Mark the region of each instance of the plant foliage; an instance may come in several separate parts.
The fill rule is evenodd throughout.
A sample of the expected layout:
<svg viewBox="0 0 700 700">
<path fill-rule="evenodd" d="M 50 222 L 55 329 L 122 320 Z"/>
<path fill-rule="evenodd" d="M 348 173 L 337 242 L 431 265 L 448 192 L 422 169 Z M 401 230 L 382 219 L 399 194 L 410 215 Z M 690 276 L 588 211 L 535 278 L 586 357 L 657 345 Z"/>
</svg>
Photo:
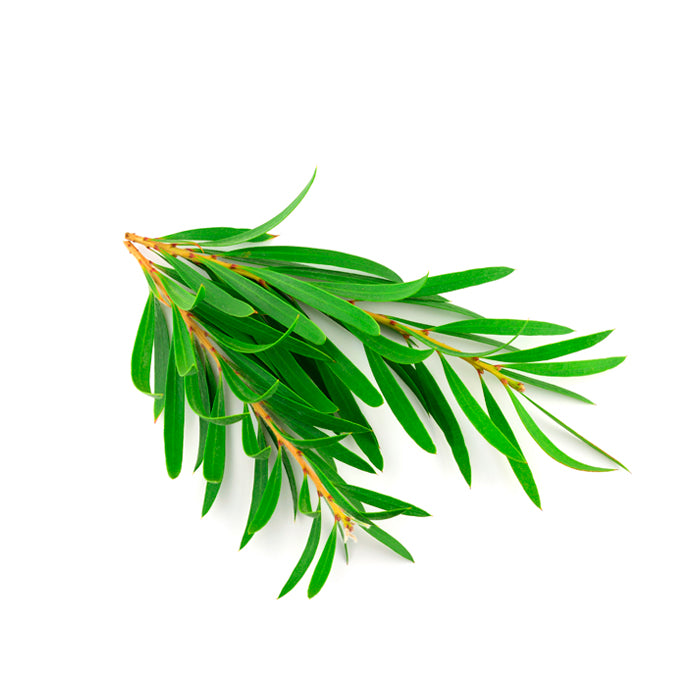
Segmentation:
<svg viewBox="0 0 700 700">
<path fill-rule="evenodd" d="M 125 244 L 144 270 L 150 290 L 138 329 L 130 367 L 135 387 L 154 399 L 154 418 L 163 413 L 165 465 L 172 479 L 182 472 L 186 403 L 199 421 L 199 444 L 194 470 L 200 469 L 206 485 L 202 516 L 212 508 L 227 470 L 227 425 L 240 421 L 243 448 L 253 464 L 253 487 L 242 547 L 272 519 L 287 482 L 295 511 L 310 519 L 308 541 L 280 596 L 287 594 L 303 578 L 321 548 L 308 588 L 309 598 L 319 592 L 330 574 L 339 533 L 344 543 L 361 530 L 412 562 L 407 549 L 376 523 L 399 516 L 427 517 L 428 513 L 408 502 L 352 484 L 352 470 L 340 469 L 338 463 L 373 474 L 384 468 L 380 444 L 360 406 L 386 403 L 408 435 L 421 448 L 433 454 L 437 449 L 425 422 L 413 404 L 420 405 L 442 433 L 466 482 L 471 483 L 470 458 L 458 416 L 471 424 L 480 437 L 505 457 L 528 498 L 539 508 L 541 499 L 525 453 L 495 396 L 499 392 L 533 440 L 548 456 L 573 469 L 606 472 L 624 466 L 524 394 L 526 384 L 590 403 L 577 393 L 535 377 L 568 377 L 598 373 L 619 365 L 623 357 L 578 360 L 560 359 L 600 343 L 610 331 L 518 349 L 513 344 L 517 337 L 557 336 L 574 332 L 565 326 L 526 319 L 486 318 L 449 302 L 443 293 L 498 280 L 513 272 L 507 267 L 472 269 L 404 282 L 395 271 L 373 260 L 336 251 L 265 244 L 275 236 L 269 233 L 293 211 L 309 190 L 314 177 L 295 200 L 278 215 L 254 229 L 218 228 L 194 229 L 154 239 L 127 233 Z M 533 407 L 613 463 L 609 469 L 585 464 L 562 452 L 533 417 Z M 364 302 L 399 302 L 406 307 L 431 307 L 453 314 L 457 320 L 436 326 L 364 309 Z M 367 375 L 327 338 L 322 326 L 307 314 L 309 307 L 346 330 L 349 342 L 363 345 L 370 371 Z M 454 399 L 454 409 L 427 363 L 433 354 Z M 469 388 L 458 369 L 476 372 L 478 391 Z M 331 525 L 321 547 L 323 512 L 329 514 Z M 452 346 L 453 338 L 470 348 Z"/>
</svg>

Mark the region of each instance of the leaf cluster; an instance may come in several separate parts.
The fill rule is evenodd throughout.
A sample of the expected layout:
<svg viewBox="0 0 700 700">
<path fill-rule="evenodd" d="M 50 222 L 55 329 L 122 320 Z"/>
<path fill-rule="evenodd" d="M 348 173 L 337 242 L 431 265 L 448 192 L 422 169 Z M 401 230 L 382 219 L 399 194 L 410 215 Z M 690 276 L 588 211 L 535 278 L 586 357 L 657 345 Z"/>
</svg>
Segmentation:
<svg viewBox="0 0 700 700">
<path fill-rule="evenodd" d="M 461 423 L 466 419 L 477 435 L 504 456 L 529 499 L 541 508 L 539 492 L 525 453 L 495 395 L 500 394 L 536 445 L 557 462 L 581 471 L 608 471 L 624 466 L 525 394 L 525 384 L 589 403 L 584 396 L 538 377 L 569 377 L 598 373 L 619 365 L 623 357 L 571 360 L 570 355 L 601 343 L 611 331 L 551 341 L 520 350 L 514 344 L 519 338 L 559 336 L 574 332 L 566 326 L 527 319 L 487 318 L 450 302 L 443 294 L 497 280 L 513 272 L 507 267 L 480 268 L 404 281 L 394 270 L 376 261 L 338 251 L 268 244 L 272 231 L 302 201 L 313 181 L 279 214 L 252 230 L 223 227 L 189 230 L 155 239 L 126 234 L 126 245 L 143 268 L 150 290 L 137 332 L 131 366 L 134 386 L 154 399 L 154 418 L 162 414 L 167 474 L 177 478 L 183 467 L 184 423 L 188 405 L 199 424 L 199 439 L 194 471 L 200 470 L 206 484 L 202 516 L 212 508 L 228 469 L 227 425 L 240 422 L 242 445 L 254 468 L 249 513 L 240 544 L 241 548 L 274 517 L 285 482 L 295 512 L 310 520 L 307 544 L 279 596 L 291 592 L 311 566 L 321 545 L 324 511 L 331 522 L 308 584 L 308 597 L 318 594 L 329 576 L 340 536 L 344 544 L 360 530 L 412 562 L 407 549 L 376 522 L 400 516 L 426 517 L 428 513 L 409 502 L 352 484 L 352 469 L 376 475 L 384 466 L 380 442 L 360 407 L 386 404 L 407 434 L 425 452 L 437 452 L 428 422 L 432 421 L 443 434 L 463 478 L 471 485 L 471 460 Z M 533 416 L 540 413 L 614 464 L 607 468 L 586 464 L 564 453 Z M 456 320 L 436 326 L 367 310 L 361 302 L 397 302 L 407 309 L 430 307 L 452 314 Z M 323 332 L 326 321 L 344 329 L 349 342 L 362 345 L 370 372 L 366 373 Z M 442 373 L 451 397 L 442 390 L 434 372 Z M 477 381 L 465 379 L 463 369 L 474 374 Z"/>
</svg>

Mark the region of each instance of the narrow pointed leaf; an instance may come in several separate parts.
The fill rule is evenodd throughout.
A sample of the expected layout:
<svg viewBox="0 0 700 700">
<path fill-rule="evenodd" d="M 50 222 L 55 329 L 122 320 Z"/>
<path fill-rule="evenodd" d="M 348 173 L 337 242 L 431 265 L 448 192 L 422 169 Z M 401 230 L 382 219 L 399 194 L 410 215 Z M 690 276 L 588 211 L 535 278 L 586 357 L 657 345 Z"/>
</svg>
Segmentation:
<svg viewBox="0 0 700 700">
<path fill-rule="evenodd" d="M 185 400 L 184 383 L 182 378 L 177 371 L 176 366 L 174 346 L 171 345 L 168 360 L 165 393 L 164 418 L 164 442 L 166 466 L 169 476 L 175 479 L 179 474 L 182 467 L 184 432 L 184 420 Z"/>
<path fill-rule="evenodd" d="M 154 420 L 157 420 L 165 405 L 165 390 L 168 360 L 170 349 L 170 339 L 164 314 L 161 308 L 160 303 L 156 302 L 154 319 L 155 323 L 154 328 L 154 392 L 155 396 L 154 403 Z"/>
<path fill-rule="evenodd" d="M 215 395 L 210 397 L 206 368 L 206 360 L 203 360 L 200 353 L 201 348 L 197 347 L 195 354 L 197 365 L 197 373 L 185 377 L 185 390 L 187 400 L 191 407 L 195 404 L 207 417 L 211 410 L 212 402 Z M 199 417 L 199 432 L 198 449 L 194 469 L 195 472 L 202 464 L 209 422 L 201 414 Z M 194 412 L 199 413 L 194 408 Z"/>
<path fill-rule="evenodd" d="M 337 435 L 328 435 L 321 437 L 307 439 L 303 439 L 287 435 L 284 436 L 294 445 L 300 447 L 306 447 L 315 448 L 333 445 L 339 442 L 351 433 L 342 433 Z"/>
<path fill-rule="evenodd" d="M 401 388 L 382 358 L 370 348 L 364 347 L 373 374 L 391 410 L 409 435 L 420 447 L 431 453 L 437 452 L 435 446 L 427 430 L 406 395 Z"/>
<path fill-rule="evenodd" d="M 417 294 L 425 284 L 428 279 L 428 275 L 415 281 L 386 284 L 339 282 L 326 282 L 320 283 L 324 290 L 347 299 L 367 301 L 383 302 L 398 301 L 407 297 Z"/>
<path fill-rule="evenodd" d="M 593 404 L 593 402 L 585 397 L 577 393 L 554 384 L 549 383 L 541 380 L 514 372 L 507 369 L 502 369 L 501 373 L 508 377 L 539 388 L 566 396 L 570 398 L 584 402 L 584 403 Z"/>
<path fill-rule="evenodd" d="M 426 409 L 433 417 L 443 433 L 458 466 L 467 483 L 471 486 L 471 468 L 469 455 L 461 429 L 452 409 L 434 378 L 424 364 L 420 363 L 415 366 L 415 382 L 426 402 Z"/>
<path fill-rule="evenodd" d="M 541 501 L 537 486 L 530 468 L 523 456 L 520 460 L 507 459 L 515 475 L 525 492 L 534 504 L 541 509 Z M 501 431 L 516 448 L 522 453 L 522 451 L 512 430 L 500 407 L 489 390 L 483 378 L 481 378 L 481 383 L 488 412 L 491 418 Z"/>
<path fill-rule="evenodd" d="M 296 478 L 292 464 L 286 450 L 281 450 L 282 458 L 282 462 L 289 486 L 291 499 L 292 500 L 293 514 L 294 519 L 296 519 L 297 511 L 298 491 Z"/>
<path fill-rule="evenodd" d="M 307 474 L 305 474 L 299 491 L 298 502 L 298 510 L 305 515 L 312 517 L 320 516 L 320 508 L 316 509 L 313 509 L 311 502 L 310 492 Z"/>
<path fill-rule="evenodd" d="M 625 358 L 624 356 L 587 360 L 564 362 L 521 363 L 507 364 L 508 368 L 522 371 L 537 375 L 569 377 L 590 375 L 598 373 L 614 368 L 623 362 Z"/>
<path fill-rule="evenodd" d="M 372 521 L 389 519 L 401 515 L 408 514 L 408 509 L 404 508 L 397 508 L 397 509 L 373 512 L 367 512 L 366 515 L 367 518 Z"/>
<path fill-rule="evenodd" d="M 292 590 L 301 579 L 309 567 L 317 550 L 320 541 L 321 529 L 320 504 L 319 508 L 316 512 L 317 517 L 313 519 L 306 545 L 298 562 L 287 581 L 278 595 L 278 599 L 282 597 Z"/>
<path fill-rule="evenodd" d="M 282 468 L 281 451 L 278 451 L 273 467 L 266 485 L 258 508 L 252 522 L 247 529 L 249 533 L 257 532 L 265 526 L 272 516 L 278 504 L 281 489 L 282 473 Z"/>
<path fill-rule="evenodd" d="M 245 384 L 241 378 L 237 375 L 235 370 L 226 362 L 222 362 L 221 367 L 222 373 L 230 389 L 235 396 L 246 403 L 257 403 L 269 399 L 277 390 L 280 385 L 279 381 L 272 378 L 269 386 L 262 393 L 258 393 Z"/>
<path fill-rule="evenodd" d="M 131 363 L 131 374 L 134 385 L 140 391 L 151 396 L 150 381 L 151 360 L 152 360 L 155 329 L 155 298 L 153 294 L 149 294 L 141 319 L 133 347 Z"/>
<path fill-rule="evenodd" d="M 513 446 L 472 395 L 445 358 L 441 356 L 443 366 L 448 383 L 458 403 L 473 426 L 484 438 L 488 442 L 507 457 L 511 459 L 525 461 L 519 449 Z"/>
<path fill-rule="evenodd" d="M 205 443 L 203 459 L 203 476 L 209 482 L 220 483 L 223 477 L 226 457 L 226 429 L 224 425 L 211 424 L 208 429 Z M 214 398 L 212 411 L 220 415 L 225 414 L 225 402 L 223 381 L 220 376 L 216 394 Z"/>
<path fill-rule="evenodd" d="M 242 549 L 250 540 L 253 536 L 249 529 L 259 508 L 269 477 L 268 470 L 268 454 L 255 459 L 253 482 L 249 512 L 246 524 L 239 548 Z M 261 454 L 266 444 L 262 426 L 258 426 L 257 439 L 258 448 Z"/>
<path fill-rule="evenodd" d="M 308 598 L 312 598 L 319 593 L 326 581 L 330 572 L 335 552 L 335 548 L 337 537 L 337 531 L 335 525 L 331 530 L 315 568 L 310 581 L 308 589 Z"/>
<path fill-rule="evenodd" d="M 242 442 L 244 450 L 247 456 L 254 458 L 268 456 L 272 448 L 268 445 L 263 448 L 259 447 L 252 420 L 249 413 L 245 413 L 242 422 Z"/>
<path fill-rule="evenodd" d="M 175 243 L 195 241 L 215 241 L 230 237 L 234 235 L 246 233 L 252 229 L 243 228 L 219 227 L 211 227 L 207 228 L 201 228 L 188 230 L 164 236 L 157 239 L 157 240 L 171 243 Z"/>
<path fill-rule="evenodd" d="M 173 333 L 172 342 L 175 353 L 175 361 L 178 373 L 182 377 L 193 373 L 197 371 L 197 366 L 192 338 L 177 306 L 173 305 L 172 309 L 173 327 Z"/>
<path fill-rule="evenodd" d="M 304 303 L 328 315 L 369 335 L 379 335 L 379 327 L 376 322 L 369 314 L 358 307 L 320 288 L 306 282 L 266 269 L 256 268 L 250 271 L 283 292 Z"/>
<path fill-rule="evenodd" d="M 513 272 L 513 269 L 506 267 L 487 267 L 445 274 L 429 277 L 417 296 L 426 296 L 453 291 L 494 281 L 502 278 Z"/>
<path fill-rule="evenodd" d="M 398 274 L 389 268 L 374 261 L 354 255 L 331 250 L 291 246 L 263 246 L 265 247 L 246 248 L 236 249 L 236 255 L 245 258 L 251 257 L 257 260 L 266 260 L 289 261 L 327 265 L 352 270 L 363 272 L 398 282 L 402 281 Z"/>
<path fill-rule="evenodd" d="M 327 367 L 342 381 L 345 386 L 366 404 L 375 407 L 383 404 L 383 399 L 380 393 L 359 368 L 346 357 L 330 340 L 326 340 L 322 348 L 333 361 L 328 363 Z"/>
<path fill-rule="evenodd" d="M 609 336 L 613 330 L 609 330 L 589 335 L 540 346 L 535 348 L 499 354 L 497 358 L 499 362 L 504 361 L 509 362 L 527 362 L 547 360 L 563 356 L 594 346 Z"/>
<path fill-rule="evenodd" d="M 377 525 L 373 524 L 368 527 L 363 526 L 363 529 L 370 535 L 399 555 L 413 562 L 414 560 L 409 552 L 401 543 L 388 533 L 377 526 Z"/>
<path fill-rule="evenodd" d="M 349 484 L 345 484 L 342 488 L 344 492 L 365 504 L 386 510 L 401 509 L 405 510 L 406 515 L 417 517 L 428 517 L 430 514 L 414 505 L 387 495 Z"/>
<path fill-rule="evenodd" d="M 397 343 L 382 335 L 370 336 L 364 334 L 358 333 L 351 329 L 349 329 L 362 341 L 365 346 L 390 361 L 401 364 L 412 364 L 423 361 L 433 353 L 433 349 L 418 349 Z"/>
<path fill-rule="evenodd" d="M 221 486 L 221 482 L 207 482 L 206 485 L 201 515 L 203 517 L 209 512 L 219 492 Z"/>
<path fill-rule="evenodd" d="M 590 441 L 548 411 L 533 400 L 524 393 L 524 398 L 526 399 L 556 423 L 580 440 L 596 451 L 621 467 L 627 471 L 629 471 L 625 465 Z"/>
<path fill-rule="evenodd" d="M 219 345 L 226 350 L 230 350 L 247 354 L 254 353 L 261 353 L 271 349 L 284 341 L 293 331 L 296 326 L 300 316 L 297 316 L 288 329 L 273 341 L 266 344 L 251 343 L 237 339 L 232 338 L 230 334 L 226 335 L 214 332 L 211 333 Z"/>
<path fill-rule="evenodd" d="M 560 325 L 543 322 L 528 320 L 524 328 L 525 320 L 519 319 L 494 319 L 480 318 L 463 320 L 440 325 L 433 328 L 433 332 L 460 337 L 464 334 L 484 333 L 509 336 L 522 331 L 522 335 L 531 336 L 567 334 L 573 332 L 572 329 Z"/>
<path fill-rule="evenodd" d="M 516 410 L 524 426 L 533 439 L 542 449 L 547 454 L 553 459 L 571 468 L 583 471 L 600 472 L 615 471 L 612 469 L 595 467 L 581 462 L 569 456 L 559 449 L 542 431 L 528 413 L 522 404 L 516 398 L 511 389 L 507 387 L 510 396 Z"/>
<path fill-rule="evenodd" d="M 161 274 L 161 281 L 169 297 L 176 306 L 186 311 L 190 311 L 203 302 L 205 295 L 205 290 L 203 285 L 200 286 L 195 294 L 194 294 L 178 283 Z"/>
</svg>

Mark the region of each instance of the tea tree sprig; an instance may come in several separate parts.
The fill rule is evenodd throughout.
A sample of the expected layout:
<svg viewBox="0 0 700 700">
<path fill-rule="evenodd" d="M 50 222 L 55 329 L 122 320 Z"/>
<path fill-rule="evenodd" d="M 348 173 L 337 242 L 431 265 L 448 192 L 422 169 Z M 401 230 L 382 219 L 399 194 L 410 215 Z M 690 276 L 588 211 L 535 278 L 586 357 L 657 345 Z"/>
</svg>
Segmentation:
<svg viewBox="0 0 700 700">
<path fill-rule="evenodd" d="M 321 546 L 324 502 L 331 524 L 310 578 L 307 594 L 314 597 L 328 580 L 340 532 L 347 557 L 347 540 L 365 532 L 407 560 L 414 561 L 406 548 L 376 522 L 400 516 L 424 517 L 429 514 L 409 502 L 352 484 L 346 473 L 355 469 L 375 475 L 385 467 L 379 441 L 360 405 L 378 406 L 385 402 L 409 437 L 428 453 L 437 451 L 431 432 L 411 400 L 412 396 L 443 434 L 463 478 L 471 485 L 471 460 L 457 413 L 463 414 L 479 436 L 504 457 L 530 501 L 541 508 L 539 493 L 528 460 L 495 395 L 499 394 L 513 407 L 524 432 L 550 457 L 571 468 L 586 471 L 612 471 L 625 466 L 527 395 L 526 386 L 590 403 L 585 397 L 539 377 L 580 376 L 605 371 L 621 363 L 624 357 L 578 360 L 560 359 L 603 342 L 611 330 L 522 348 L 513 344 L 534 336 L 561 336 L 574 332 L 563 325 L 526 319 L 488 318 L 450 302 L 443 294 L 498 280 L 513 271 L 506 267 L 472 269 L 405 282 L 393 269 L 374 260 L 338 251 L 266 244 L 276 236 L 270 233 L 300 204 L 314 180 L 279 214 L 253 229 L 222 227 L 190 230 L 154 239 L 127 232 L 124 243 L 145 274 L 150 290 L 132 353 L 132 377 L 136 388 L 153 398 L 155 419 L 163 414 L 166 469 L 172 478 L 179 476 L 183 460 L 184 423 L 188 404 L 199 425 L 199 442 L 194 470 L 200 469 L 206 483 L 203 516 L 215 502 L 226 471 L 227 425 L 240 421 L 243 449 L 253 462 L 253 488 L 242 548 L 276 513 L 285 479 L 295 512 L 312 520 L 307 543 L 279 596 L 287 595 L 305 575 Z M 534 408 L 614 466 L 593 466 L 565 454 L 533 416 Z M 437 326 L 362 308 L 363 302 L 390 302 L 439 309 L 457 319 Z M 370 371 L 368 375 L 324 334 L 326 320 L 344 328 L 348 342 L 363 345 Z M 435 354 L 458 412 L 440 387 L 427 361 Z M 463 361 L 477 372 L 480 391 L 474 392 L 457 372 Z M 486 348 L 476 352 L 447 343 L 443 337 L 465 340 Z M 322 322 L 311 319 L 306 308 L 316 309 Z M 232 398 L 239 408 L 228 414 L 226 407 Z M 310 500 L 312 488 L 319 500 L 315 507 Z M 495 378 L 495 393 L 488 387 Z"/>
</svg>

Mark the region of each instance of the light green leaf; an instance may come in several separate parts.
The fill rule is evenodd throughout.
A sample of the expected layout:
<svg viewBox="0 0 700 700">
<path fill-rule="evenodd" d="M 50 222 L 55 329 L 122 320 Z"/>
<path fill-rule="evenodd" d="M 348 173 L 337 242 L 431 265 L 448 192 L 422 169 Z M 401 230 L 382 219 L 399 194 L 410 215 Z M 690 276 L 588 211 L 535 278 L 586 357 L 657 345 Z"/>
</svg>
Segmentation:
<svg viewBox="0 0 700 700">
<path fill-rule="evenodd" d="M 182 377 L 193 373 L 197 371 L 197 366 L 192 338 L 177 306 L 173 303 L 172 309 L 173 329 L 172 344 L 174 348 L 175 360 L 178 373 Z"/>
<path fill-rule="evenodd" d="M 429 277 L 417 296 L 423 297 L 436 294 L 453 291 L 494 281 L 504 277 L 513 272 L 513 269 L 506 267 L 487 267 L 445 274 Z"/>
<path fill-rule="evenodd" d="M 527 362 L 547 360 L 563 356 L 594 346 L 609 336 L 612 332 L 612 329 L 607 331 L 601 332 L 568 340 L 544 345 L 534 348 L 499 354 L 497 358 L 499 362 L 504 361 L 509 362 Z"/>
<path fill-rule="evenodd" d="M 414 505 L 387 495 L 349 484 L 344 484 L 342 487 L 343 492 L 361 502 L 371 506 L 388 510 L 399 509 L 404 510 L 407 515 L 418 517 L 428 517 L 430 514 Z"/>
<path fill-rule="evenodd" d="M 552 442 L 542 431 L 515 396 L 510 387 L 506 387 L 515 408 L 524 426 L 533 439 L 542 449 L 547 454 L 555 460 L 571 468 L 583 471 L 600 472 L 614 471 L 613 469 L 601 468 L 588 465 L 577 460 L 567 455 L 556 446 Z"/>
<path fill-rule="evenodd" d="M 159 302 L 155 302 L 154 353 L 154 420 L 157 420 L 165 405 L 165 390 L 168 360 L 170 349 L 170 340 L 166 321 Z"/>
<path fill-rule="evenodd" d="M 205 297 L 205 289 L 203 285 L 199 287 L 196 295 L 191 292 L 176 282 L 161 274 L 160 279 L 169 297 L 174 304 L 182 310 L 189 311 L 202 303 Z"/>
<path fill-rule="evenodd" d="M 364 345 L 388 360 L 400 364 L 411 364 L 423 361 L 433 353 L 433 349 L 418 349 L 397 343 L 389 339 L 382 335 L 374 336 L 370 336 L 356 332 L 352 329 L 348 329 L 362 341 Z"/>
<path fill-rule="evenodd" d="M 373 524 L 366 528 L 363 524 L 363 529 L 370 535 L 386 546 L 391 549 L 396 553 L 412 562 L 414 561 L 411 555 L 405 547 L 401 543 L 388 533 L 377 526 L 377 525 Z"/>
<path fill-rule="evenodd" d="M 502 369 L 501 373 L 506 376 L 524 383 L 572 398 L 590 404 L 594 403 L 585 397 L 577 393 L 554 384 L 549 383 L 541 380 L 514 372 L 507 369 Z"/>
<path fill-rule="evenodd" d="M 398 282 L 387 284 L 340 282 L 318 282 L 324 289 L 331 293 L 347 299 L 356 300 L 382 302 L 398 301 L 416 294 L 424 285 L 428 279 L 427 275 L 423 278 L 409 282 Z"/>
<path fill-rule="evenodd" d="M 250 414 L 246 412 L 242 420 L 242 442 L 244 450 L 247 456 L 254 458 L 262 457 L 269 455 L 272 448 L 268 445 L 262 448 L 259 447 Z"/>
<path fill-rule="evenodd" d="M 307 475 L 305 473 L 299 493 L 298 502 L 298 510 L 305 515 L 312 517 L 316 517 L 320 516 L 320 500 L 319 503 L 319 507 L 315 510 L 313 509 L 311 504 L 310 493 Z"/>
<path fill-rule="evenodd" d="M 526 321 L 521 319 L 495 319 L 479 318 L 477 319 L 468 319 L 440 325 L 433 328 L 432 332 L 461 337 L 465 334 L 483 333 L 509 336 L 519 333 L 526 336 L 557 335 L 571 333 L 572 329 L 560 325 L 543 322 L 528 320 L 525 326 Z"/>
<path fill-rule="evenodd" d="M 576 376 L 584 376 L 599 373 L 613 368 L 624 362 L 625 356 L 620 357 L 613 357 L 598 359 L 563 362 L 522 363 L 507 364 L 508 368 L 527 372 L 536 375 L 569 377 Z"/>
</svg>

